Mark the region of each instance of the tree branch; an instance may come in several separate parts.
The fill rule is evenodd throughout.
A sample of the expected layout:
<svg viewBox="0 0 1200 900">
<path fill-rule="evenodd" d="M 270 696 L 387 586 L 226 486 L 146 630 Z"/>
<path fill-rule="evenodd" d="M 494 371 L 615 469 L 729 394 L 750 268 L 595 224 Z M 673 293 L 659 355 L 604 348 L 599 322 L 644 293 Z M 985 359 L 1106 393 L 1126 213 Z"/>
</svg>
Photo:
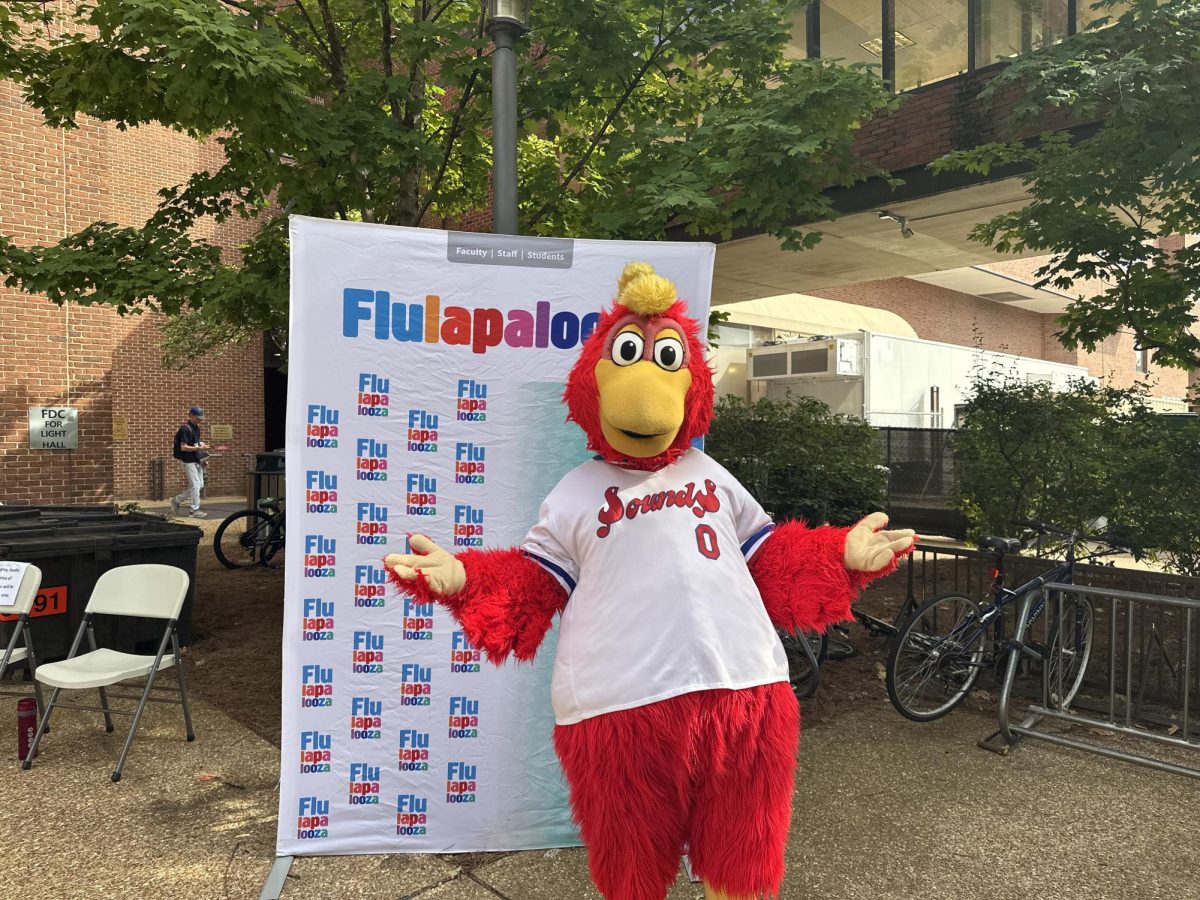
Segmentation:
<svg viewBox="0 0 1200 900">
<path fill-rule="evenodd" d="M 344 51 L 329 4 L 329 0 L 318 0 L 319 5 L 329 47 L 330 71 L 336 85 L 341 92 L 348 91 L 348 83 L 345 69 L 344 56 Z"/>
<path fill-rule="evenodd" d="M 622 109 L 641 83 L 645 75 L 655 64 L 671 40 L 688 20 L 684 19 L 674 26 L 669 34 L 661 38 L 631 81 L 592 138 L 587 149 L 581 158 L 561 182 L 553 194 L 527 222 L 529 226 L 536 225 L 550 210 L 588 163 Z"/>
<path fill-rule="evenodd" d="M 330 56 L 328 48 L 322 44 L 322 36 L 315 23 L 303 4 L 302 0 L 292 0 L 293 4 L 300 12 L 303 18 L 307 24 L 317 44 L 324 50 L 326 58 Z"/>
<path fill-rule="evenodd" d="M 479 72 L 475 69 L 468 80 L 457 108 L 452 118 L 451 125 L 445 141 L 443 155 L 439 168 L 434 180 L 426 194 L 425 199 L 416 217 L 416 223 L 422 221 L 439 190 L 452 155 L 454 146 L 461 128 L 463 114 L 472 94 Z"/>
</svg>

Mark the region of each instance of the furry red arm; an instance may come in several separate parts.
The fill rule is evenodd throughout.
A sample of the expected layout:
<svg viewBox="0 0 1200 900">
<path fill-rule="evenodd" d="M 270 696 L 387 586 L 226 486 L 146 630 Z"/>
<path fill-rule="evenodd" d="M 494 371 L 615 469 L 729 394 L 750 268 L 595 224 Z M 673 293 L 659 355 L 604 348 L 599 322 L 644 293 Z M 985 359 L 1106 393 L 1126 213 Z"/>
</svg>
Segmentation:
<svg viewBox="0 0 1200 900">
<path fill-rule="evenodd" d="M 779 629 L 823 631 L 828 625 L 851 618 L 850 606 L 857 595 L 870 581 L 896 570 L 897 560 L 875 573 L 848 571 L 844 564 L 844 548 L 849 528 L 820 527 L 811 529 L 802 522 L 788 521 L 778 526 L 749 562 L 749 569 L 757 585 L 770 618 Z"/>
<path fill-rule="evenodd" d="M 388 568 L 389 579 L 403 593 L 410 595 L 419 602 L 435 602 L 445 606 L 461 625 L 469 641 L 485 652 L 489 660 L 498 665 L 503 663 L 511 653 L 520 661 L 531 661 L 550 626 L 554 615 L 565 607 L 567 593 L 561 584 L 540 565 L 515 548 L 492 550 L 469 550 L 457 555 L 466 572 L 466 585 L 459 593 L 449 597 L 438 596 L 428 589 L 425 578 L 419 574 L 416 581 L 404 581 Z"/>
</svg>

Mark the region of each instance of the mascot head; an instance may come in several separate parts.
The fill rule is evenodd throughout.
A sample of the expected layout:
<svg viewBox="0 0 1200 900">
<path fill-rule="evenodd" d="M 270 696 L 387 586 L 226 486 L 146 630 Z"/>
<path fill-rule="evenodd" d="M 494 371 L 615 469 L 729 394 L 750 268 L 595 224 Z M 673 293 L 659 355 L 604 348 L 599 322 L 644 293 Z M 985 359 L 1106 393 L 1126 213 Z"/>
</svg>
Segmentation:
<svg viewBox="0 0 1200 900">
<path fill-rule="evenodd" d="M 630 468 L 656 469 L 675 461 L 695 438 L 706 433 L 712 416 L 714 389 L 697 322 L 685 314 L 685 305 L 671 282 L 655 273 L 650 264 L 638 262 L 627 265 L 619 281 L 619 293 L 611 310 L 604 312 L 569 375 L 564 396 L 569 411 L 568 419 L 578 424 L 586 434 L 589 448 L 610 462 Z"/>
</svg>

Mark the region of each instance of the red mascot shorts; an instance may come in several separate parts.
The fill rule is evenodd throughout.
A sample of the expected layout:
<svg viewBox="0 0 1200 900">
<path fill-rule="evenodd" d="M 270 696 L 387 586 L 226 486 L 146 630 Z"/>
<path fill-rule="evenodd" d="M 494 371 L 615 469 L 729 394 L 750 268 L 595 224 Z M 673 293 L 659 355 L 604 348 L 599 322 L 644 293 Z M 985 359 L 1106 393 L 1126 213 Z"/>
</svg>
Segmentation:
<svg viewBox="0 0 1200 900">
<path fill-rule="evenodd" d="M 788 683 L 776 683 L 742 690 L 714 690 L 686 694 L 638 708 L 606 714 L 555 729 L 555 747 L 570 786 L 572 808 L 588 849 L 590 874 L 606 900 L 661 900 L 675 879 L 686 843 L 693 868 L 710 886 L 733 895 L 776 895 L 782 882 L 800 727 L 798 703 Z"/>
</svg>

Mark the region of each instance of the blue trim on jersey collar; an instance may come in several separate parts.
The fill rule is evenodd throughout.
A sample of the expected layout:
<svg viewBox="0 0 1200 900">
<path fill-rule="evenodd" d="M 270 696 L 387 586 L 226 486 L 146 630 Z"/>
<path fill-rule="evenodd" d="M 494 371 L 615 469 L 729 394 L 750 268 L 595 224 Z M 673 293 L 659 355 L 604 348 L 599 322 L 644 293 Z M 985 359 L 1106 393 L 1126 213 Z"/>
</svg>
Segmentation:
<svg viewBox="0 0 1200 900">
<path fill-rule="evenodd" d="M 772 521 L 766 525 L 744 542 L 740 547 L 743 556 L 748 556 L 755 546 L 774 530 L 776 526 Z"/>
<path fill-rule="evenodd" d="M 528 551 L 522 550 L 522 554 L 539 564 L 549 572 L 561 580 L 568 589 L 569 593 L 574 591 L 576 586 L 575 580 L 560 566 L 542 557 Z"/>
</svg>

